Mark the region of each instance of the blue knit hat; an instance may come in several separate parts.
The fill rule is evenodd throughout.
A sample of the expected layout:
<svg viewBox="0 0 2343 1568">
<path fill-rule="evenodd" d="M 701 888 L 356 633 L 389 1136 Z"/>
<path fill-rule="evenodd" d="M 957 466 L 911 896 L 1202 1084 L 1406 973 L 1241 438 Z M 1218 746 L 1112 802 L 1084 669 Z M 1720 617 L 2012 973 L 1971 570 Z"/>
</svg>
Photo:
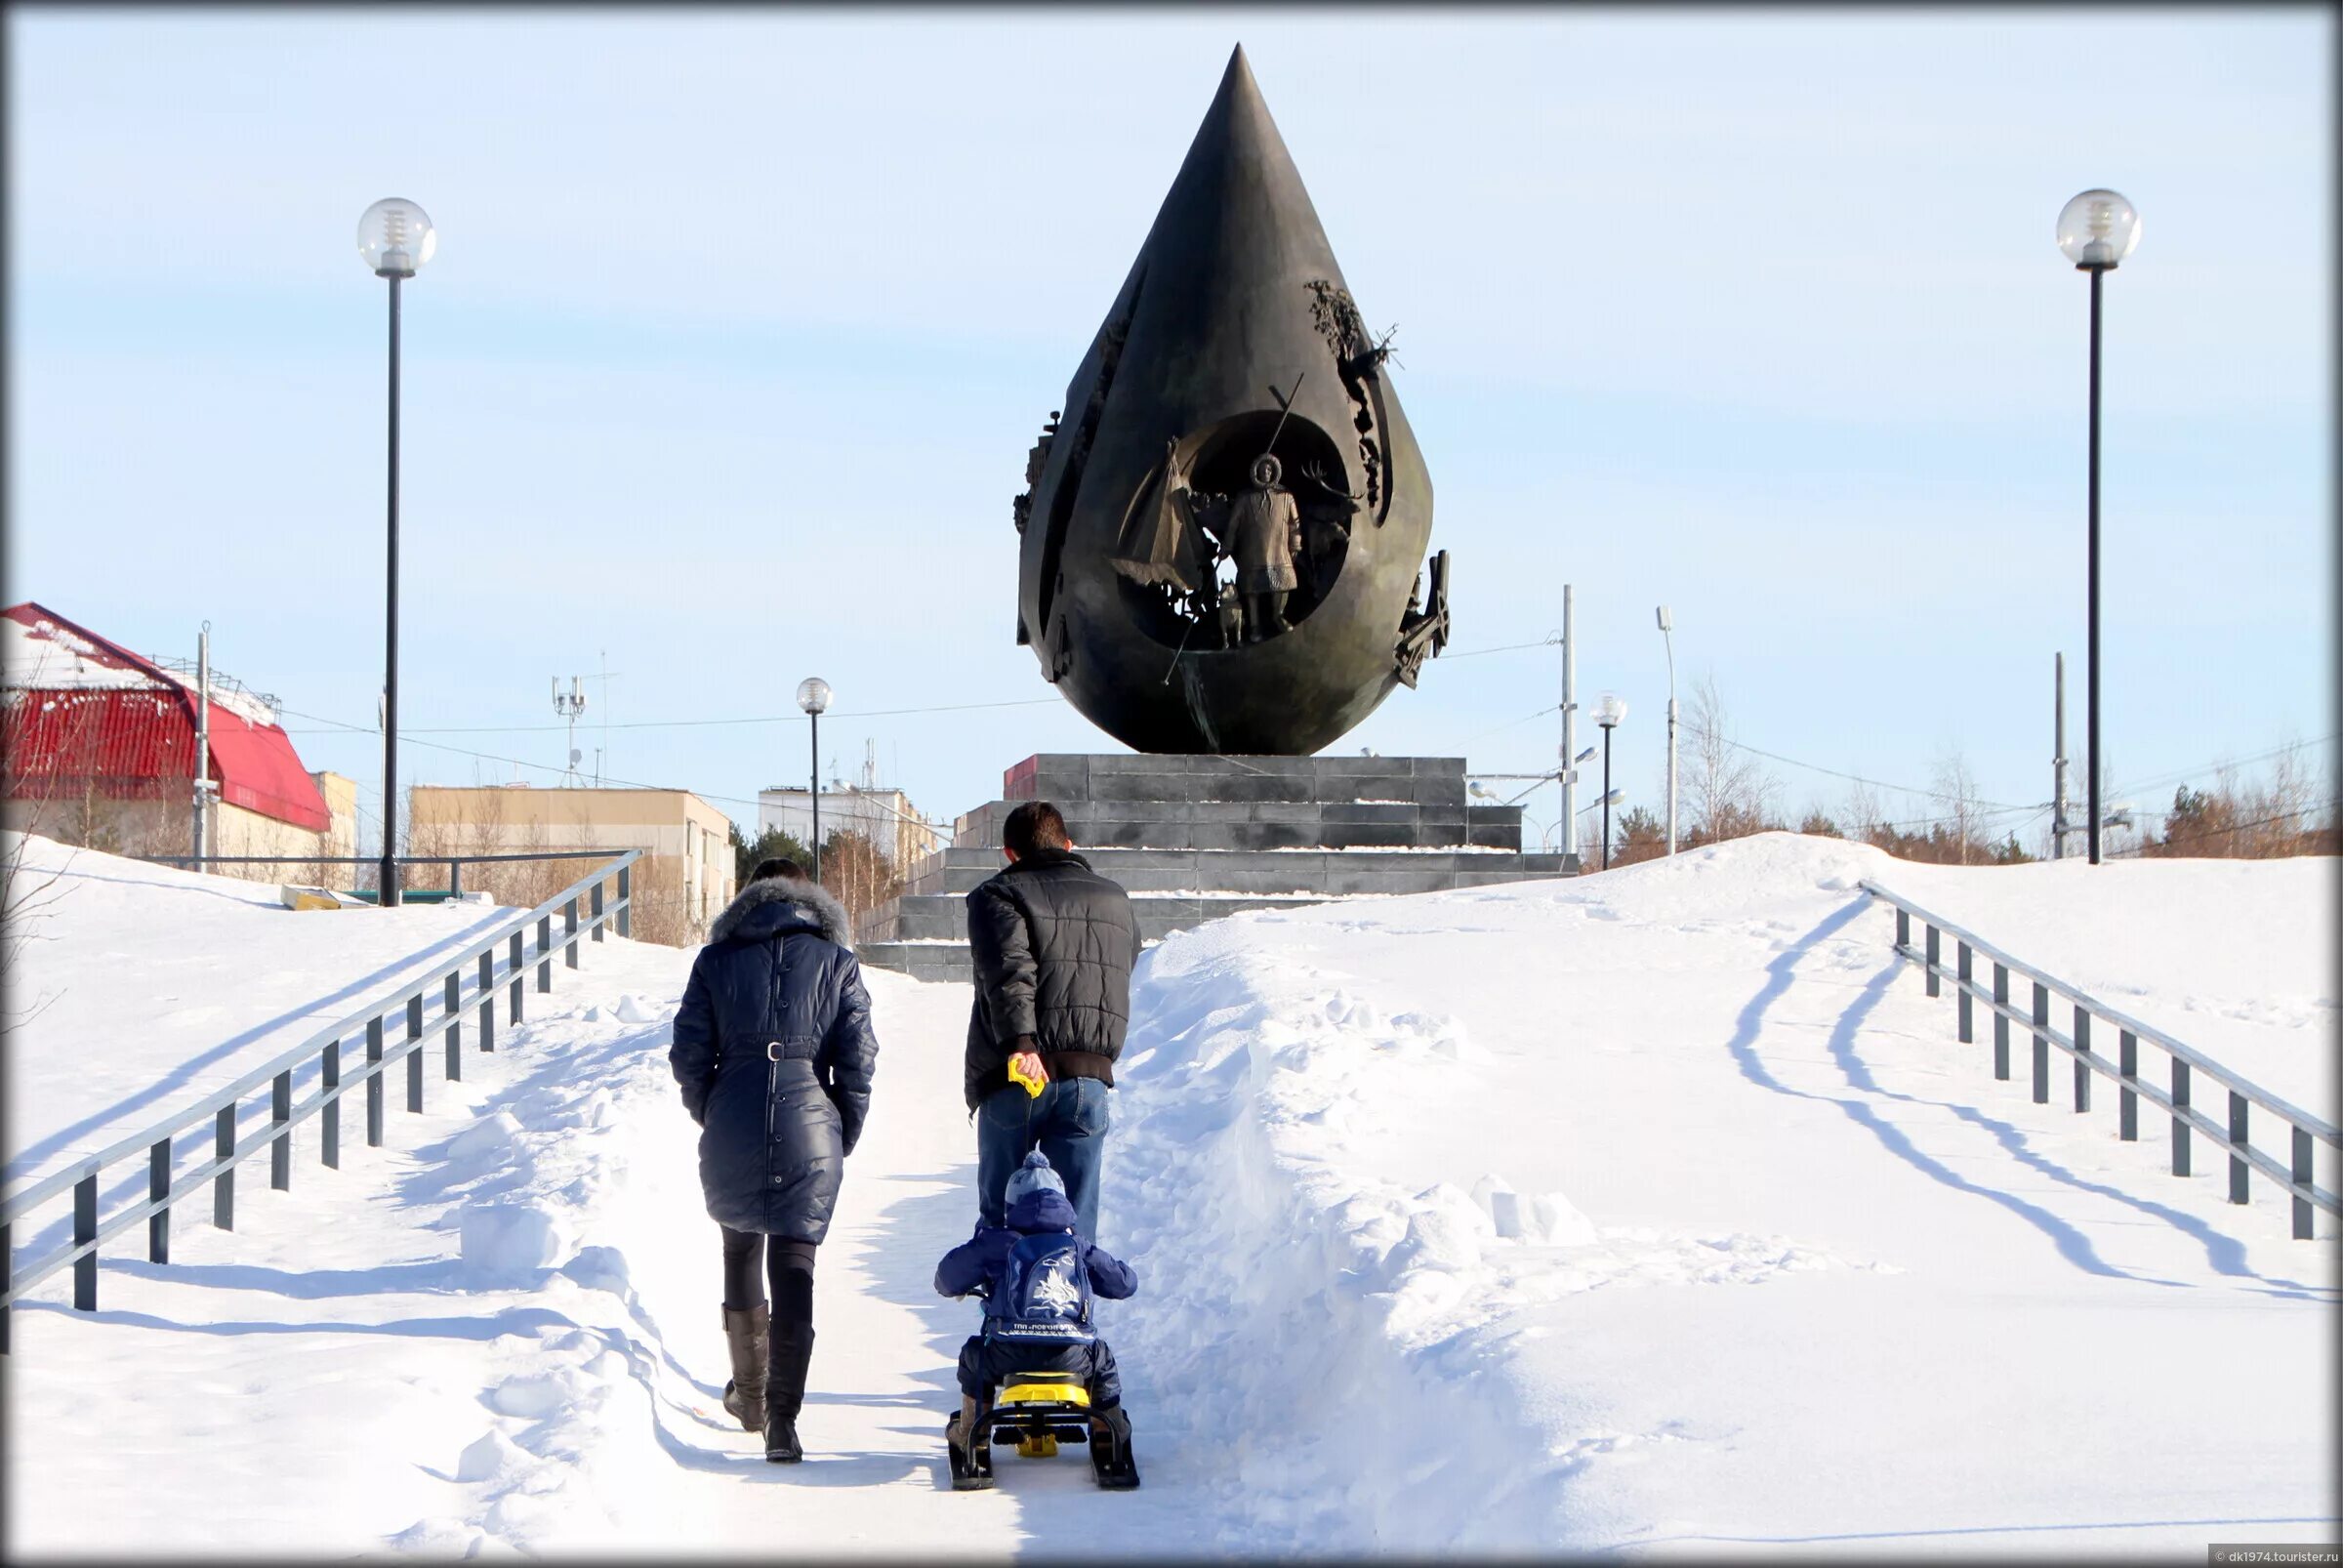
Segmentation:
<svg viewBox="0 0 2343 1568">
<path fill-rule="evenodd" d="M 1064 1187 L 1061 1179 L 1051 1167 L 1046 1155 L 1037 1148 L 1028 1154 L 1019 1169 L 1012 1173 L 1006 1184 L 1004 1206 L 1013 1206 L 1030 1193 L 1046 1188 L 1064 1196 Z"/>
</svg>

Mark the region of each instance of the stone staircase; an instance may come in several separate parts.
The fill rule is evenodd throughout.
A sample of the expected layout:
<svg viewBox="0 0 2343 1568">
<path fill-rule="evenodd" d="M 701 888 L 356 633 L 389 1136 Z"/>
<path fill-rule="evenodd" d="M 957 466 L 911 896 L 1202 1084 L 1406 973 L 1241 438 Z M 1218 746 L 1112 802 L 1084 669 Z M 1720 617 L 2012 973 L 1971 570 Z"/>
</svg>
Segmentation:
<svg viewBox="0 0 2343 1568">
<path fill-rule="evenodd" d="M 1057 805 L 1084 858 L 1130 891 L 1143 939 L 1154 940 L 1212 919 L 1254 908 L 1288 908 L 1347 897 L 1415 893 L 1576 874 L 1576 855 L 1521 852 L 1521 808 L 1470 805 L 1462 758 L 1268 757 L 1041 754 L 1007 770 L 1003 797 L 958 818 L 953 845 L 916 865 L 900 897 L 865 913 L 857 922 L 857 949 L 864 963 L 928 979 L 967 979 L 965 894 L 1001 869 L 1000 829 L 1016 803 L 1039 799 Z"/>
</svg>

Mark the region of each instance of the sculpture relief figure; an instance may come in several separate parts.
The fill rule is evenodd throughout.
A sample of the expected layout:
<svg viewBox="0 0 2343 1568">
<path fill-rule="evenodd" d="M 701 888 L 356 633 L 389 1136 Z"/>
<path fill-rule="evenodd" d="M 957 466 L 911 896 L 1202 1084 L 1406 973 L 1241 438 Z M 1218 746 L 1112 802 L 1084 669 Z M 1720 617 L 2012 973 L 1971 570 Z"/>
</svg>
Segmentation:
<svg viewBox="0 0 2343 1568">
<path fill-rule="evenodd" d="M 1185 598 L 1190 615 L 1208 614 L 1214 600 L 1213 564 L 1208 540 L 1200 535 L 1194 519 L 1195 501 L 1177 440 L 1167 440 L 1159 480 L 1129 516 L 1110 561 L 1114 569 L 1136 584 L 1161 586 L 1178 599 Z"/>
<path fill-rule="evenodd" d="M 1251 487 L 1228 502 L 1222 546 L 1238 567 L 1237 587 L 1243 601 L 1244 641 L 1254 643 L 1289 628 L 1282 612 L 1288 597 L 1298 585 L 1295 562 L 1302 550 L 1299 511 L 1292 495 L 1279 484 L 1282 469 L 1277 458 L 1265 453 L 1253 463 Z"/>
</svg>

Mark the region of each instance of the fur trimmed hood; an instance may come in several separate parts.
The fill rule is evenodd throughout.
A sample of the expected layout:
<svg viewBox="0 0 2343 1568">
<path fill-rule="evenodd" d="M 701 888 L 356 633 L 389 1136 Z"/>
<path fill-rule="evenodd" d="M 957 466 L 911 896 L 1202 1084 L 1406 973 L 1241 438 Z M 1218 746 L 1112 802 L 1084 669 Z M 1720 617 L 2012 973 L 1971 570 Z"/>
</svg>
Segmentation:
<svg viewBox="0 0 2343 1568">
<path fill-rule="evenodd" d="M 825 938 L 851 952 L 851 921 L 839 899 L 815 883 L 770 876 L 747 885 L 713 924 L 710 934 L 711 943 L 724 941 L 736 935 L 758 936 L 783 928 L 793 912 Z"/>
</svg>

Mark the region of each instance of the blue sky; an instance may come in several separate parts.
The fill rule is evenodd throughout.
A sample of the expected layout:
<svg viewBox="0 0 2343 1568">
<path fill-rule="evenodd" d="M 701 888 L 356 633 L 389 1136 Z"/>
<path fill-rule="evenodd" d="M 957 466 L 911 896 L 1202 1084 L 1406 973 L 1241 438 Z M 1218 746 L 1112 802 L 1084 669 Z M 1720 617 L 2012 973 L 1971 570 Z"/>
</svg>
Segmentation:
<svg viewBox="0 0 2343 1568">
<path fill-rule="evenodd" d="M 924 810 L 950 816 L 997 794 L 1001 769 L 1032 752 L 1121 749 L 1057 700 L 1010 634 L 1022 464 L 1145 233 L 1235 42 L 1242 41 L 1367 317 L 1399 327 L 1397 382 L 1438 493 L 1434 543 L 1455 553 L 1456 652 L 1536 641 L 1559 626 L 1562 583 L 1576 584 L 1582 697 L 1614 688 L 1631 704 L 1614 761 L 1631 802 L 1659 805 L 1667 674 L 1652 606 L 1674 608 L 1679 684 L 1712 672 L 1741 741 L 1816 766 L 1923 787 L 1956 747 L 1993 802 L 2048 798 L 2052 652 L 2069 654 L 2071 738 L 2081 733 L 2085 283 L 2055 252 L 2052 221 L 2075 190 L 2112 185 L 2143 212 L 2141 248 L 2108 282 L 2104 459 L 2105 721 L 2110 770 L 2153 808 L 2179 776 L 2333 730 L 2331 21 L 2326 10 L 1362 11 L 471 13 L 10 11 L 8 585 L 136 647 L 187 653 L 207 617 L 221 667 L 280 697 L 309 763 L 350 773 L 379 806 L 380 746 L 370 727 L 381 676 L 384 288 L 356 261 L 354 221 L 381 194 L 422 201 L 441 239 L 406 306 L 401 776 L 445 783 L 553 774 L 564 752 L 547 678 L 617 672 L 579 738 L 618 779 L 693 787 L 746 820 L 759 786 L 802 778 L 807 742 L 790 693 L 810 673 L 839 690 L 823 750 L 852 773 L 868 740 Z M 1552 767 L 1558 659 L 1546 648 L 1439 661 L 1336 749 L 1453 755 L 1499 773 Z M 1788 809 L 1842 798 L 1839 779 L 1771 763 Z"/>
</svg>

